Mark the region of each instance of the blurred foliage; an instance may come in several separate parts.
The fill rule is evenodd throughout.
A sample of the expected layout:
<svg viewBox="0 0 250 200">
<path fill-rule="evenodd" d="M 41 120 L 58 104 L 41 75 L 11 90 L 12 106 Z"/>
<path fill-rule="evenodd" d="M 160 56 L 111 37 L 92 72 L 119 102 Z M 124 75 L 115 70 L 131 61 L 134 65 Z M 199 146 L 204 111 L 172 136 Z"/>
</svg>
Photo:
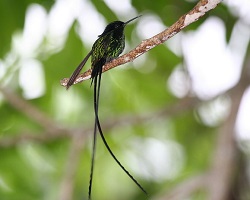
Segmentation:
<svg viewBox="0 0 250 200">
<path fill-rule="evenodd" d="M 0 33 L 1 42 L 0 55 L 1 58 L 8 52 L 11 46 L 11 41 L 13 34 L 14 33 L 23 29 L 25 18 L 25 14 L 27 9 L 30 4 L 35 3 L 41 4 L 46 9 L 50 10 L 51 6 L 53 5 L 54 1 L 50 0 L 24 0 L 20 1 L 14 0 L 1 0 L 0 5 L 0 18 L 3 20 L 0 20 L 0 27 L 2 27 Z"/>
<path fill-rule="evenodd" d="M 172 116 L 164 115 L 156 118 L 156 113 L 174 105 L 180 100 L 172 94 L 167 85 L 168 78 L 177 65 L 181 64 L 184 58 L 175 54 L 165 45 L 161 45 L 144 55 L 145 63 L 156 63 L 154 68 L 148 72 L 143 72 L 144 66 L 138 68 L 135 64 L 130 63 L 112 70 L 103 75 L 100 103 L 100 116 L 102 124 L 117 121 L 118 125 L 104 131 L 112 149 L 121 161 L 152 195 L 169 190 L 183 180 L 205 170 L 209 165 L 216 135 L 217 127 L 210 127 L 204 124 L 197 116 L 197 106 L 191 107 L 183 112 L 179 112 Z M 42 199 L 51 200 L 58 199 L 61 184 L 68 161 L 72 141 L 70 137 L 59 137 L 46 142 L 26 141 L 21 140 L 18 144 L 0 148 L 0 199 L 11 200 L 27 200 Z M 75 20 L 70 29 L 63 48 L 52 53 L 40 52 L 34 59 L 39 60 L 42 64 L 45 76 L 45 92 L 41 97 L 26 100 L 62 127 L 71 128 L 80 127 L 84 130 L 93 129 L 93 95 L 89 80 L 73 87 L 68 92 L 59 83 L 60 79 L 69 76 L 81 60 L 89 52 L 89 47 L 83 43 L 76 31 L 79 23 Z M 98 145 L 93 191 L 93 199 L 145 199 L 145 197 L 113 161 L 101 142 L 99 140 Z M 151 137 L 163 142 L 168 141 L 180 146 L 183 156 L 179 171 L 174 176 L 168 175 L 158 180 L 151 177 L 147 177 L 132 169 L 132 165 L 136 165 L 134 160 L 130 158 L 132 152 L 143 163 L 154 158 L 144 154 L 146 146 L 144 145 Z M 0 0 L 0 38 L 1 42 L 0 59 L 5 60 L 12 47 L 13 35 L 23 30 L 27 8 L 32 4 L 39 4 L 49 13 L 54 5 L 55 1 L 29 0 Z M 0 140 L 17 136 L 21 138 L 23 134 L 49 135 L 46 129 L 28 116 L 13 107 L 0 95 Z M 136 11 L 145 15 L 149 13 L 157 16 L 161 19 L 165 26 L 169 26 L 195 6 L 193 1 L 166 1 L 134 0 L 130 2 Z M 84 144 L 77 167 L 74 182 L 74 199 L 81 199 L 87 196 L 88 182 L 90 165 L 92 136 Z M 197 29 L 209 16 L 215 15 L 222 19 L 226 27 L 227 38 L 229 38 L 237 18 L 232 16 L 225 5 L 220 5 L 205 17 L 185 29 L 185 31 Z M 92 4 L 105 20 L 109 22 L 117 19 L 116 13 L 103 1 L 93 0 Z M 16 74 L 4 85 L 10 88 L 21 97 L 25 98 L 18 80 L 20 66 L 13 64 L 11 73 Z M 137 35 L 137 41 L 131 39 L 135 23 L 126 29 L 127 40 L 131 47 L 135 47 L 141 41 Z M 151 116 L 146 122 L 136 122 L 137 116 Z M 134 118 L 133 122 L 119 122 L 121 117 Z M 195 195 L 193 199 L 205 199 L 202 193 Z M 134 141 L 139 140 L 138 146 Z M 46 40 L 42 45 L 46 45 Z M 88 63 L 85 68 L 89 67 Z"/>
</svg>

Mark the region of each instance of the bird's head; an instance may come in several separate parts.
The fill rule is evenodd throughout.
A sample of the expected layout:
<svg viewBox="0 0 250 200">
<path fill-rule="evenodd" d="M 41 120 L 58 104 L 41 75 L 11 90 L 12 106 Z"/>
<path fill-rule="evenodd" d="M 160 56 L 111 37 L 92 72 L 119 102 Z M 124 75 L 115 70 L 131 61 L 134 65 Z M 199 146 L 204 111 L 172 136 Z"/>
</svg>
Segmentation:
<svg viewBox="0 0 250 200">
<path fill-rule="evenodd" d="M 119 21 L 115 21 L 108 24 L 102 34 L 97 37 L 99 37 L 103 36 L 113 31 L 118 30 L 118 29 L 123 30 L 127 24 L 136 19 L 142 16 L 140 15 L 138 16 L 133 18 L 125 22 Z"/>
</svg>

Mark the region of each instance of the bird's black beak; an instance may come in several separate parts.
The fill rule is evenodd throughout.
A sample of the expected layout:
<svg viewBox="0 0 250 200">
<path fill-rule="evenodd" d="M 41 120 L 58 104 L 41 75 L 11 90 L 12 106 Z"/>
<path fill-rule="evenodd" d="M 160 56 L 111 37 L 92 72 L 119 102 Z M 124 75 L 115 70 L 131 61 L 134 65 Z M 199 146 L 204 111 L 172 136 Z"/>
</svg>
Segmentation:
<svg viewBox="0 0 250 200">
<path fill-rule="evenodd" d="M 126 25 L 132 21 L 142 16 L 143 15 L 139 15 L 139 16 L 133 18 L 124 23 L 124 25 Z"/>
</svg>

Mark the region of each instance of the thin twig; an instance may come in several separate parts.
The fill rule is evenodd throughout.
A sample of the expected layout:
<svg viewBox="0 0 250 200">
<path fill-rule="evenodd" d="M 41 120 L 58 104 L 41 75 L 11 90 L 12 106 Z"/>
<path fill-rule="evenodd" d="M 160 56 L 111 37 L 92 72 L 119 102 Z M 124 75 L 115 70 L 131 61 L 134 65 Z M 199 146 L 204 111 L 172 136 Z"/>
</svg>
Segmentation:
<svg viewBox="0 0 250 200">
<path fill-rule="evenodd" d="M 186 14 L 185 14 L 181 17 L 171 26 L 162 32 L 152 37 L 141 42 L 137 47 L 126 54 L 116 59 L 115 59 L 111 62 L 103 66 L 103 72 L 107 71 L 113 68 L 118 66 L 132 61 L 143 54 L 157 46 L 163 43 L 175 35 L 187 26 L 192 23 L 196 21 L 206 13 L 210 10 L 215 8 L 222 0 L 200 0 L 194 8 Z M 91 69 L 88 70 L 84 72 L 85 73 L 80 74 L 74 83 L 75 84 L 79 83 L 90 78 L 91 70 Z M 61 80 L 61 84 L 62 86 L 66 86 L 69 79 L 65 78 Z"/>
</svg>

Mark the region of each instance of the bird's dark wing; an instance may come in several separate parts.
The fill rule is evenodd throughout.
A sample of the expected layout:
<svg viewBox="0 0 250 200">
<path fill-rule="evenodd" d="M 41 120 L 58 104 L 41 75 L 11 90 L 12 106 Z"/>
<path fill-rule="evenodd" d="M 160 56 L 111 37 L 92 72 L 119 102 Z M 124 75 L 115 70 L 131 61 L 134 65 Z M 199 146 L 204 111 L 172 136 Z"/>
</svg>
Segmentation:
<svg viewBox="0 0 250 200">
<path fill-rule="evenodd" d="M 92 53 L 92 49 L 82 61 L 79 65 L 75 70 L 69 79 L 69 80 L 66 86 L 66 89 L 69 89 L 70 86 L 73 85 L 77 77 L 84 66 Z"/>
</svg>

